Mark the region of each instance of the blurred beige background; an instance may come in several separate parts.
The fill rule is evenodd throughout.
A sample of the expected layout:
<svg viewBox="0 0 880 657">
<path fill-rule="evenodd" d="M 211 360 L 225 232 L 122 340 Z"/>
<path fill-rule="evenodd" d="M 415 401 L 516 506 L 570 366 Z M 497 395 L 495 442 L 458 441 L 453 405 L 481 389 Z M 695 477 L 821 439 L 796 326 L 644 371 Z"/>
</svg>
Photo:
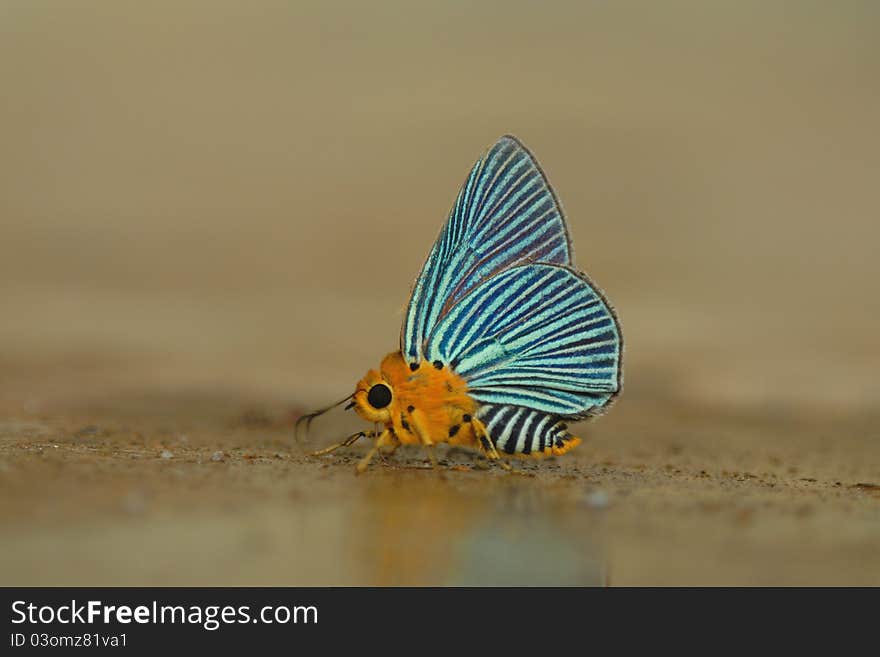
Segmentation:
<svg viewBox="0 0 880 657">
<path fill-rule="evenodd" d="M 880 5 L 872 2 L 306 2 L 64 2 L 6 0 L 0 4 L 0 411 L 12 419 L 70 417 L 132 397 L 218 395 L 302 408 L 337 399 L 395 346 L 408 290 L 472 162 L 500 134 L 515 133 L 535 152 L 564 204 L 580 265 L 603 287 L 620 312 L 627 344 L 626 394 L 602 430 L 612 446 L 615 426 L 633 429 L 629 444 L 638 451 L 655 444 L 634 418 L 650 407 L 675 431 L 683 416 L 663 415 L 665 407 L 735 416 L 859 418 L 858 438 L 840 448 L 858 471 L 849 484 L 880 476 L 877 442 L 880 361 L 877 246 L 880 235 Z M 722 434 L 718 444 L 753 447 Z"/>
<path fill-rule="evenodd" d="M 97 352 L 111 369 L 134 359 L 159 383 L 167 369 L 182 376 L 321 400 L 336 395 L 394 345 L 411 283 L 471 163 L 500 133 L 518 134 L 540 158 L 565 205 L 581 267 L 591 273 L 620 309 L 628 340 L 629 392 L 643 395 L 649 380 L 667 395 L 722 402 L 872 405 L 878 401 L 877 241 L 880 212 L 880 11 L 875 3 L 605 3 L 197 3 L 35 2 L 4 2 L 0 11 L 0 144 L 0 273 L 4 310 L 0 333 L 4 361 L 57 363 Z"/>
</svg>

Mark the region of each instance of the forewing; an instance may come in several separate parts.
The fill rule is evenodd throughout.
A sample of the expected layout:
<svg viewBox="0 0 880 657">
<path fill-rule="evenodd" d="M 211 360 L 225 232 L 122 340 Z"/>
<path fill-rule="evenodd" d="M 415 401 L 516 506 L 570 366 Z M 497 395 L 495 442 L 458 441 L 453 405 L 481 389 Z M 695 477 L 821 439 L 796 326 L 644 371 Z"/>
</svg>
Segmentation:
<svg viewBox="0 0 880 657">
<path fill-rule="evenodd" d="M 513 137 L 505 135 L 474 166 L 459 193 L 453 208 L 414 285 L 401 334 L 401 351 L 409 363 L 420 362 L 426 340 L 436 325 L 453 306 L 487 278 L 518 263 L 543 262 L 563 265 L 571 263 L 571 248 L 561 208 L 539 165 L 525 147 Z"/>
<path fill-rule="evenodd" d="M 531 264 L 511 267 L 488 279 L 449 310 L 429 335 L 426 352 L 428 359 L 447 363 L 467 381 L 470 395 L 482 404 L 519 406 L 567 417 L 582 417 L 596 412 L 609 402 L 620 389 L 622 339 L 616 316 L 602 295 L 584 275 L 568 267 L 548 264 Z"/>
</svg>

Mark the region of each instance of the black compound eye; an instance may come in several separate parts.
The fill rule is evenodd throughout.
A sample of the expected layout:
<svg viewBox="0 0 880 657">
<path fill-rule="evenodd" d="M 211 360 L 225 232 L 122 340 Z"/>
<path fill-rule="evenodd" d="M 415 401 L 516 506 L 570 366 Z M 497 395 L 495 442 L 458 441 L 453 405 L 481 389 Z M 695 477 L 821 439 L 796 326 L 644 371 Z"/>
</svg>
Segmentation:
<svg viewBox="0 0 880 657">
<path fill-rule="evenodd" d="M 392 395 L 390 388 L 384 384 L 376 384 L 370 388 L 367 398 L 368 401 L 371 406 L 377 409 L 385 408 L 391 403 Z"/>
</svg>

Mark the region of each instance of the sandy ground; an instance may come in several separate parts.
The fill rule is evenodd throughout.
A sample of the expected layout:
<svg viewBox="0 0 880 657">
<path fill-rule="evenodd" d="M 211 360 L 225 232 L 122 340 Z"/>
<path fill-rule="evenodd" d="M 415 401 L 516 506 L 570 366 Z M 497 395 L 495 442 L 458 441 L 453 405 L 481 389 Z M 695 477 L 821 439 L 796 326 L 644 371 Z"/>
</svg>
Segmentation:
<svg viewBox="0 0 880 657">
<path fill-rule="evenodd" d="M 415 17 L 397 3 L 260 7 L 231 2 L 154 3 L 136 8 L 95 0 L 72 10 L 41 2 L 7 3 L 0 21 L 0 300 L 0 584 L 880 584 L 880 308 L 878 302 L 880 51 L 876 6 L 858 2 L 792 7 L 791 3 L 571 3 L 546 13 L 524 3 L 483 3 L 464 14 L 439 3 Z M 505 131 L 519 135 L 536 153 L 565 205 L 579 264 L 601 285 L 620 312 L 627 343 L 625 393 L 606 417 L 578 427 L 585 444 L 563 459 L 522 463 L 518 474 L 483 468 L 461 450 L 443 454 L 441 470 L 430 472 L 418 450 L 402 451 L 358 477 L 352 470 L 366 446 L 312 459 L 291 435 L 296 415 L 340 398 L 395 345 L 408 289 L 469 166 L 483 148 Z M 318 448 L 358 424 L 340 411 L 316 423 L 310 445 Z"/>
<path fill-rule="evenodd" d="M 485 468 L 462 450 L 447 451 L 437 472 L 430 470 L 418 450 L 403 450 L 357 477 L 353 467 L 362 449 L 316 458 L 304 456 L 291 434 L 292 409 L 230 397 L 189 394 L 116 399 L 106 408 L 80 409 L 59 415 L 21 414 L 0 424 L 0 514 L 4 524 L 0 574 L 5 584 L 566 584 L 880 584 L 880 484 L 875 417 L 731 412 L 625 400 L 605 419 L 581 427 L 587 443 L 567 457 L 541 462 L 519 461 L 516 475 Z M 330 436 L 339 419 L 315 427 L 309 447 Z"/>
</svg>

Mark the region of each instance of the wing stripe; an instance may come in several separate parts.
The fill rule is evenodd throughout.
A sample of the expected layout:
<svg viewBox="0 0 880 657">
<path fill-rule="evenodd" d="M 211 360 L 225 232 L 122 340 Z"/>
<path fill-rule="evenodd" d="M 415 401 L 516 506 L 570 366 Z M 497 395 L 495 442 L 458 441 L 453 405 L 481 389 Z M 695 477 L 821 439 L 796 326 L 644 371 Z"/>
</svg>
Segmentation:
<svg viewBox="0 0 880 657">
<path fill-rule="evenodd" d="M 509 359 L 509 353 L 514 351 L 522 354 L 521 359 L 526 360 L 530 359 L 530 351 L 538 346 L 546 346 L 547 341 L 528 343 L 524 337 L 519 340 L 506 342 L 505 348 L 501 350 L 496 349 L 494 358 L 460 358 L 459 373 L 466 378 L 473 378 L 486 371 Z M 552 323 L 540 325 L 540 329 L 549 331 L 558 329 L 568 323 L 572 323 L 571 318 L 562 318 Z M 563 339 L 554 340 L 551 344 L 567 344 Z M 481 356 L 486 350 L 476 350 L 476 357 Z M 607 325 L 611 320 L 605 319 L 602 326 Z M 490 348 L 496 341 L 492 340 L 489 344 Z M 568 333 L 573 333 L 575 329 L 571 329 Z M 536 356 L 541 356 L 540 351 Z"/>
<path fill-rule="evenodd" d="M 487 386 L 470 390 L 472 397 L 479 402 L 485 404 L 524 406 L 547 413 L 573 417 L 583 415 L 583 409 L 601 406 L 606 403 L 610 395 L 606 394 L 589 393 L 581 392 L 575 393 L 554 389 L 550 395 L 537 390 L 513 386 L 497 387 Z"/>
<path fill-rule="evenodd" d="M 462 206 L 457 203 L 447 223 L 432 250 L 420 276 L 417 280 L 411 297 L 405 325 L 404 339 L 401 346 L 410 362 L 418 362 L 420 355 L 421 344 L 424 337 L 420 329 L 426 325 L 426 314 L 430 308 L 430 303 L 423 302 L 426 289 L 437 290 L 437 278 L 442 269 L 442 265 L 448 258 L 450 253 L 465 231 L 467 225 L 461 219 L 461 212 L 469 207 L 474 181 L 482 174 L 487 158 L 480 158 L 473 168 L 463 188 L 464 199 L 460 190 L 458 197 L 462 202 Z"/>
<path fill-rule="evenodd" d="M 552 280 L 538 295 L 542 281 L 538 280 L 522 293 L 523 300 L 512 311 L 507 313 L 502 317 L 496 319 L 494 326 L 496 332 L 506 329 L 510 326 L 522 322 L 532 315 L 541 305 L 554 306 L 560 303 L 567 295 L 568 291 L 563 280 Z"/>
<path fill-rule="evenodd" d="M 517 261 L 532 260 L 538 261 L 542 260 L 534 256 L 546 250 L 546 245 L 553 242 L 560 242 L 559 235 L 552 235 L 553 227 L 547 223 L 546 218 L 551 215 L 552 209 L 536 217 L 526 225 L 510 227 L 511 233 L 501 232 L 507 229 L 501 225 L 494 230 L 500 238 L 509 237 L 504 243 L 496 246 L 491 250 L 485 247 L 496 245 L 497 241 L 485 243 L 484 248 L 475 248 L 472 252 L 483 259 L 476 263 L 462 276 L 455 290 L 450 293 L 446 306 L 451 306 L 463 296 L 462 290 L 467 290 L 475 283 L 490 276 L 511 263 L 510 253 L 515 247 L 523 252 Z M 528 251 L 524 250 L 543 234 L 550 232 L 552 237 L 537 247 Z"/>
<path fill-rule="evenodd" d="M 552 235 L 552 231 L 550 231 L 545 223 L 534 230 L 529 231 L 524 235 L 520 234 L 514 235 L 510 241 L 490 254 L 485 256 L 477 269 L 470 270 L 463 277 L 458 289 L 451 294 L 448 302 L 450 306 L 462 299 L 461 289 L 467 289 L 479 280 L 488 279 L 501 270 L 503 265 L 509 260 L 510 248 L 515 244 L 524 252 L 519 261 L 541 261 L 545 255 L 553 253 L 561 248 L 562 243 L 558 235 Z M 551 236 L 536 246 L 532 246 L 541 236 L 549 231 Z M 557 244 L 553 249 L 549 249 L 554 243 Z M 481 250 L 479 255 L 484 255 Z M 539 224 L 537 219 L 535 225 Z"/>
<path fill-rule="evenodd" d="M 492 228 L 494 232 L 505 224 L 513 223 L 515 215 L 511 212 L 513 204 L 521 201 L 523 195 L 529 192 L 533 187 L 537 187 L 535 177 L 533 176 L 534 170 L 527 169 L 517 174 L 518 170 L 527 167 L 529 163 L 525 160 L 521 160 L 505 175 L 504 186 L 499 185 L 493 190 L 491 200 L 494 204 L 484 211 L 481 207 L 482 224 L 492 220 L 496 221 Z M 497 221 L 498 216 L 502 217 L 501 222 Z"/>
<path fill-rule="evenodd" d="M 468 223 L 473 222 L 476 215 L 477 219 L 475 226 L 477 229 L 481 228 L 485 221 L 485 217 L 483 211 L 488 195 L 494 196 L 497 181 L 502 174 L 516 155 L 515 149 L 511 148 L 509 143 L 505 143 L 498 151 L 499 154 L 504 154 L 505 158 L 498 166 L 492 169 L 493 173 L 488 185 L 481 184 L 479 191 L 477 203 L 472 205 L 468 217 Z M 498 156 L 492 158 L 493 163 L 498 163 Z M 482 176 L 481 183 L 485 183 L 487 178 Z"/>
<path fill-rule="evenodd" d="M 592 386 L 582 381 L 575 383 L 561 376 L 554 376 L 543 374 L 538 369 L 534 370 L 521 370 L 507 374 L 486 377 L 482 385 L 494 387 L 504 386 L 521 387 L 526 380 L 531 386 L 541 385 L 559 391 L 566 391 L 577 394 L 589 392 L 596 393 L 603 393 L 612 392 L 604 382 Z"/>
<path fill-rule="evenodd" d="M 532 293 L 539 290 L 543 286 L 547 287 L 553 276 L 551 271 L 544 276 L 538 279 L 521 293 L 517 294 L 518 300 L 523 299 L 522 307 L 531 310 L 536 304 L 553 305 L 564 311 L 563 303 L 573 293 L 565 288 L 565 281 L 550 282 L 548 290 L 551 294 L 540 295 Z M 462 326 L 473 327 L 461 340 L 456 340 L 455 345 L 447 351 L 458 351 L 460 344 L 473 343 L 484 336 L 488 325 L 493 324 L 497 326 L 497 332 L 520 318 L 502 317 L 500 323 L 498 317 L 493 313 L 488 313 L 485 305 L 473 310 L 467 317 L 460 320 L 452 316 L 453 324 L 460 321 Z M 496 299 L 495 307 L 507 302 L 515 294 L 515 290 L 509 288 L 502 297 Z M 501 279 L 496 283 L 489 296 L 494 295 L 497 288 L 502 286 L 505 281 Z M 479 318 L 476 325 L 469 319 L 475 315 Z M 563 289 L 557 294 L 552 294 L 559 287 Z M 441 348 L 441 353 L 448 350 Z M 521 319 L 526 320 L 530 315 Z M 464 306 L 463 311 L 468 308 Z"/>
<path fill-rule="evenodd" d="M 519 405 L 540 404 L 535 408 L 563 415 L 585 415 L 606 404 L 619 389 L 620 339 L 614 316 L 604 301 L 582 277 L 566 268 L 548 264 L 530 264 L 510 268 L 488 280 L 453 307 L 432 332 L 426 352 L 430 358 L 455 364 L 455 371 L 465 378 L 478 401 Z M 552 405 L 552 399 L 558 399 L 558 407 Z M 510 389 L 507 395 L 501 394 L 504 388 Z"/>
<path fill-rule="evenodd" d="M 401 351 L 411 364 L 426 356 L 435 327 L 459 299 L 463 299 L 485 279 L 513 265 L 528 260 L 564 265 L 570 263 L 570 246 L 563 216 L 553 192 L 532 156 L 514 137 L 503 137 L 476 162 L 458 193 L 451 212 L 414 285 L 401 335 Z"/>
<path fill-rule="evenodd" d="M 578 327 L 574 327 L 546 339 L 535 344 L 533 348 L 541 347 L 540 353 L 552 350 L 556 352 L 560 343 L 570 347 L 583 346 L 600 342 L 612 341 L 616 343 L 619 349 L 619 336 L 613 331 L 604 332 L 596 336 L 593 332 L 614 324 L 612 318 L 608 319 L 593 325 L 588 331 L 579 330 Z M 570 339 L 582 333 L 586 333 L 586 336 L 576 341 Z M 601 337 L 610 334 L 611 337 Z"/>
<path fill-rule="evenodd" d="M 438 273 L 446 271 L 441 276 L 438 283 L 432 286 L 429 302 L 426 306 L 428 310 L 423 326 L 429 327 L 434 326 L 444 303 L 437 299 L 446 299 L 450 291 L 452 278 L 459 273 L 460 261 L 466 256 L 470 255 L 466 249 L 457 252 L 451 253 L 451 258 L 448 262 L 443 257 L 443 265 L 436 268 Z M 513 158 L 514 153 L 512 153 L 500 168 L 496 171 L 492 179 L 492 185 L 509 160 Z M 480 205 L 482 205 L 483 184 L 486 178 L 481 174 L 481 181 L 477 192 L 481 197 Z M 467 224 L 471 223 L 475 208 L 471 206 Z M 445 251 L 451 251 L 454 244 L 451 240 L 447 240 L 448 247 Z M 486 193 L 492 188 L 491 184 Z M 489 160 L 494 164 L 494 159 Z M 463 224 L 462 229 L 466 228 Z"/>
<path fill-rule="evenodd" d="M 521 206 L 508 214 L 507 218 L 493 223 L 491 232 L 480 243 L 471 246 L 472 255 L 482 258 L 466 269 L 462 266 L 458 271 L 453 273 L 458 276 L 458 281 L 453 288 L 451 282 L 448 287 L 448 293 L 444 308 L 450 307 L 463 295 L 463 291 L 495 272 L 503 265 L 510 265 L 510 253 L 517 250 L 522 251 L 544 232 L 553 232 L 554 224 L 546 222 L 546 218 L 554 208 L 551 206 L 550 210 L 527 224 L 523 225 L 526 220 Z M 507 248 L 499 247 L 490 251 L 490 246 L 497 245 L 501 240 Z M 536 232 L 535 227 L 540 225 L 540 230 Z M 463 261 L 463 256 L 455 262 Z M 522 260 L 524 256 L 517 259 Z M 531 228 L 531 232 L 526 231 Z"/>
<path fill-rule="evenodd" d="M 450 323 L 453 328 L 447 334 L 440 338 L 438 352 L 443 355 L 460 351 L 460 345 L 475 342 L 482 334 L 482 329 L 490 322 L 498 320 L 494 312 L 513 296 L 513 290 L 507 290 L 499 293 L 499 289 L 503 289 L 504 280 L 500 279 L 488 284 L 493 285 L 482 298 L 475 297 L 464 300 L 453 309 L 454 315 L 450 315 Z M 525 296 L 537 290 L 551 278 L 552 274 L 548 274 L 537 280 L 524 292 Z M 468 331 L 462 336 L 462 331 Z"/>
<path fill-rule="evenodd" d="M 569 303 L 561 304 L 553 309 L 553 314 L 537 324 L 529 324 L 508 335 L 508 339 L 512 342 L 523 340 L 532 333 L 543 334 L 549 334 L 554 340 L 559 331 L 571 325 L 576 321 L 581 322 L 584 328 L 596 325 L 603 328 L 610 323 L 606 310 L 602 308 L 580 317 L 572 317 L 576 312 L 588 309 L 596 305 L 595 300 L 575 305 Z M 537 346 L 552 338 L 546 338 L 542 341 L 536 340 L 525 344 L 529 347 Z M 595 329 L 589 328 L 584 332 L 588 332 Z M 577 301 L 576 297 L 569 301 Z M 577 293 L 572 292 L 572 297 Z"/>
</svg>

